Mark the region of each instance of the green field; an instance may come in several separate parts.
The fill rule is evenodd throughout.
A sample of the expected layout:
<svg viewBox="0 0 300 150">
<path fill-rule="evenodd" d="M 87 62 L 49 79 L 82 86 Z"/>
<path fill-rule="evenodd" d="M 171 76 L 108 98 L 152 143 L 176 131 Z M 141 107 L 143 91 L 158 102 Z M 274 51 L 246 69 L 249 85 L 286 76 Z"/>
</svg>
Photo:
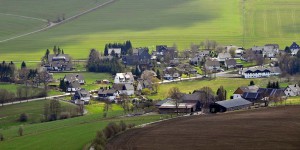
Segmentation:
<svg viewBox="0 0 300 150">
<path fill-rule="evenodd" d="M 65 53 L 70 53 L 74 59 L 83 59 L 87 57 L 90 49 L 95 48 L 102 51 L 105 43 L 112 42 L 122 42 L 130 39 L 135 47 L 144 46 L 154 49 L 156 44 L 164 44 L 171 45 L 175 42 L 180 49 L 188 48 L 191 43 L 199 43 L 206 39 L 214 40 L 224 45 L 231 44 L 249 47 L 269 43 L 278 43 L 282 48 L 294 41 L 299 40 L 299 22 L 300 1 L 294 0 L 253 0 L 249 1 L 239 0 L 166 0 L 162 1 L 156 0 L 115 0 L 117 1 L 97 10 L 64 24 L 45 31 L 10 41 L 0 43 L 0 60 L 38 60 L 44 53 L 45 49 L 58 45 L 64 49 Z M 90 1 L 85 5 L 85 1 L 74 0 L 60 1 L 47 1 L 41 8 L 37 9 L 40 5 L 32 5 L 38 0 L 27 0 L 26 6 L 18 11 L 15 5 L 19 3 L 15 0 L 11 2 L 5 0 L 4 6 L 1 4 L 0 8 L 6 13 L 24 14 L 45 19 L 50 17 L 55 17 L 59 14 L 66 13 L 66 17 L 77 13 L 83 9 L 104 1 Z M 19 26 L 8 26 L 14 30 L 18 31 Z M 73 5 L 68 5 L 71 1 Z M 51 7 L 56 9 L 46 9 Z M 55 4 L 60 6 L 53 7 Z"/>
<path fill-rule="evenodd" d="M 37 101 L 21 103 L 17 104 L 0 107 L 0 129 L 8 128 L 9 126 L 23 124 L 18 121 L 20 114 L 25 113 L 28 115 L 28 121 L 24 124 L 26 124 L 39 123 L 43 117 L 43 115 L 42 117 L 45 101 L 43 100 L 39 101 Z M 64 102 L 61 102 L 63 109 L 75 108 L 76 106 L 72 104 Z M 14 102 L 17 103 L 19 102 Z"/>
<path fill-rule="evenodd" d="M 4 129 L 0 129 L 0 133 L 4 134 L 5 141 L 0 143 L 1 149 L 47 149 L 51 150 L 56 149 L 81 149 L 95 137 L 96 131 L 100 130 L 105 127 L 108 123 L 113 121 L 118 123 L 121 119 L 128 123 L 142 124 L 143 123 L 154 121 L 161 119 L 161 115 L 148 116 L 134 117 L 125 118 L 116 116 L 123 115 L 123 109 L 118 105 L 113 105 L 112 109 L 108 113 L 109 118 L 105 119 L 103 117 L 103 104 L 96 103 L 96 104 L 85 106 L 89 113 L 82 117 L 78 117 L 69 119 L 43 123 L 35 124 L 27 124 L 23 125 L 25 135 L 21 137 L 18 136 L 17 133 L 19 126 L 12 126 Z M 22 108 L 15 105 L 11 107 L 19 108 Z"/>
<path fill-rule="evenodd" d="M 79 72 L 79 74 L 83 75 L 84 78 L 86 82 L 85 84 L 80 87 L 83 88 L 84 88 L 88 90 L 96 90 L 100 88 L 100 86 L 108 86 L 110 85 L 99 84 L 95 84 L 96 80 L 102 80 L 106 79 L 112 81 L 112 76 L 109 74 L 105 73 L 101 73 L 85 72 Z M 53 76 L 53 78 L 58 80 L 62 78 L 67 74 L 70 74 L 68 73 L 54 73 Z M 59 84 L 59 82 L 55 83 L 58 84 Z"/>
<path fill-rule="evenodd" d="M 0 11 L 0 22 L 1 20 L 0 28 L 3 29 L 0 33 L 0 41 L 8 38 L 30 32 L 41 28 L 47 26 L 47 20 L 54 21 L 58 17 L 62 18 L 63 14 L 67 18 L 77 14 L 92 7 L 105 1 L 106 0 L 63 0 L 65 1 L 57 0 L 48 1 L 42 0 L 25 0 L 21 1 L 17 0 L 1 0 Z"/>
<path fill-rule="evenodd" d="M 153 95 L 148 98 L 155 99 L 159 99 L 161 100 L 167 98 L 169 89 L 173 87 L 177 87 L 181 90 L 180 91 L 188 94 L 189 92 L 193 92 L 194 90 L 198 90 L 205 86 L 210 87 L 215 93 L 221 85 L 227 90 L 227 98 L 229 99 L 230 97 L 237 88 L 241 86 L 248 86 L 251 80 L 253 80 L 257 86 L 261 87 L 265 87 L 268 82 L 268 80 L 262 79 L 247 79 L 237 78 L 233 78 L 229 80 L 228 78 L 215 78 L 217 79 L 207 80 L 195 80 L 178 82 L 165 84 L 161 84 L 159 87 L 158 94 Z"/>
</svg>

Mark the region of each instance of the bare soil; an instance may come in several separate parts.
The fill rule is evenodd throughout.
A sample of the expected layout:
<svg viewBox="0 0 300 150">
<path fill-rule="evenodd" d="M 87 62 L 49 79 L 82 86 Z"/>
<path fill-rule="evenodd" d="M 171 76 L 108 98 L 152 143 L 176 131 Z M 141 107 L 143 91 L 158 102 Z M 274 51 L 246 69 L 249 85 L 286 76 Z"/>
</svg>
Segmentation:
<svg viewBox="0 0 300 150">
<path fill-rule="evenodd" d="M 263 149 L 268 150 L 281 149 L 300 149 L 300 106 L 286 106 L 284 107 L 280 107 L 266 108 L 254 110 L 233 112 L 221 114 L 196 116 L 174 119 L 162 122 L 141 128 L 129 130 L 110 140 L 106 148 L 110 150 L 118 149 L 151 150 L 155 149 L 159 150 L 178 149 L 188 150 L 201 149 L 231 149 L 243 150 L 246 149 Z"/>
</svg>

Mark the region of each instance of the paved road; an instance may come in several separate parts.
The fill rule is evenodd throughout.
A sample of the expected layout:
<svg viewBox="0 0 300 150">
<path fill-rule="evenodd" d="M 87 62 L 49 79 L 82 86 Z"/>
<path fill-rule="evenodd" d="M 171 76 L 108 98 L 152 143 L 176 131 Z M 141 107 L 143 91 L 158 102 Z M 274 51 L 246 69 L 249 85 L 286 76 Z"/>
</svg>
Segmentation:
<svg viewBox="0 0 300 150">
<path fill-rule="evenodd" d="M 38 98 L 25 100 L 19 101 L 17 101 L 13 103 L 4 103 L 3 106 L 11 105 L 16 104 L 28 102 L 41 100 L 52 99 L 56 97 L 63 97 L 71 95 L 69 94 L 71 93 L 66 93 L 62 95 L 58 95 L 46 97 Z M 0 108 L 2 105 L 1 103 Z"/>
</svg>

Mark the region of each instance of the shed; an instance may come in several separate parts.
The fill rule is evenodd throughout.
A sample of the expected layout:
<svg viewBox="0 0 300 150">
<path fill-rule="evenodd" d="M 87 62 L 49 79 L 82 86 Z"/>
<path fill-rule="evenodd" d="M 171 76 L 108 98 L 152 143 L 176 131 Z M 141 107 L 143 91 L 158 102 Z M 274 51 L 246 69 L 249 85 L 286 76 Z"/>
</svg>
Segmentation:
<svg viewBox="0 0 300 150">
<path fill-rule="evenodd" d="M 238 110 L 243 109 L 248 109 L 252 104 L 253 103 L 242 98 L 236 98 L 238 99 L 233 99 L 229 100 L 221 101 L 216 102 L 210 105 L 210 112 L 213 113 L 222 112 Z"/>
</svg>

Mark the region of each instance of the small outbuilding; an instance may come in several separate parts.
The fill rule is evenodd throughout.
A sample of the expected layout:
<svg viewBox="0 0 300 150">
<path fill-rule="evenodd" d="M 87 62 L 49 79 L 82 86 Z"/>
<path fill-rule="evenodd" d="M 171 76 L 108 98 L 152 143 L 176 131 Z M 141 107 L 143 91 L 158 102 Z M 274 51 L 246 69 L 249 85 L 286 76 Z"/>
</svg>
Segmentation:
<svg viewBox="0 0 300 150">
<path fill-rule="evenodd" d="M 229 100 L 221 101 L 216 102 L 210 105 L 210 112 L 213 113 L 222 112 L 238 110 L 245 109 L 249 109 L 252 104 L 253 103 L 242 98 L 236 98 L 238 99 L 233 99 Z"/>
</svg>

